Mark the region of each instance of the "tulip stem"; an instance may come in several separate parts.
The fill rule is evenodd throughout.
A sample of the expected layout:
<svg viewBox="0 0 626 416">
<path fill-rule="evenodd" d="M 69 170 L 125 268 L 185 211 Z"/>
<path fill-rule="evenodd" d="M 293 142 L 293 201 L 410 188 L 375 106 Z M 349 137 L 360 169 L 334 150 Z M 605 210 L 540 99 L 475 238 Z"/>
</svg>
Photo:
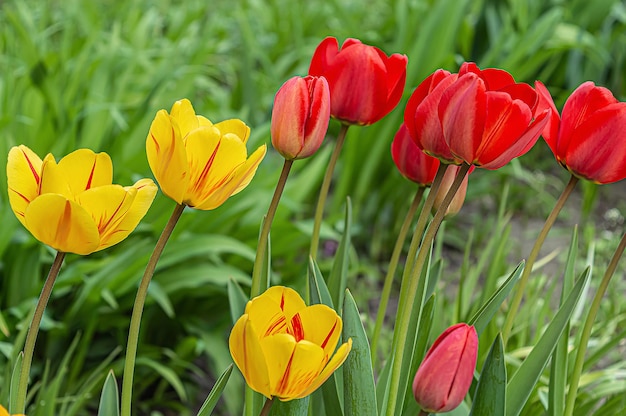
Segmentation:
<svg viewBox="0 0 626 416">
<path fill-rule="evenodd" d="M 252 275 L 250 298 L 254 298 L 267 289 L 269 282 L 269 277 L 265 282 L 261 282 L 263 264 L 267 254 L 267 245 L 272 223 L 282 194 L 291 168 L 293 164 L 293 160 L 285 160 L 281 173 L 279 178 L 267 213 L 264 219 L 258 243 Z"/>
<path fill-rule="evenodd" d="M 383 287 L 371 344 L 371 357 L 373 369 L 375 368 L 377 359 L 377 351 L 380 334 L 386 313 L 392 285 L 404 244 L 407 234 L 425 190 L 425 186 L 419 186 L 403 222 L 394 247 L 385 279 Z"/>
<path fill-rule="evenodd" d="M 393 360 L 390 377 L 388 398 L 386 415 L 391 416 L 398 414 L 396 407 L 399 400 L 404 400 L 399 395 L 405 388 L 401 381 L 402 370 L 408 365 L 412 357 L 404 357 L 404 350 L 406 346 L 409 332 L 413 332 L 417 328 L 409 328 L 412 314 L 419 314 L 416 324 L 419 328 L 421 309 L 421 301 L 417 311 L 413 309 L 416 304 L 420 277 L 432 243 L 443 220 L 446 212 L 455 195 L 469 171 L 471 165 L 464 163 L 459 169 L 455 178 L 446 195 L 425 232 L 423 240 L 412 267 L 408 281 L 403 280 L 402 284 L 407 286 L 404 292 L 404 300 L 399 305 L 397 324 L 394 330 L 393 349 Z M 431 189 L 423 210 L 426 210 L 426 203 L 429 199 L 434 200 L 438 189 Z M 426 215 L 422 212 L 421 216 Z"/>
<path fill-rule="evenodd" d="M 429 412 L 427 412 L 422 409 L 420 409 L 420 414 L 419 412 L 418 416 L 428 416 L 429 414 Z"/>
<path fill-rule="evenodd" d="M 321 186 L 315 213 L 314 221 L 314 225 L 311 242 L 310 251 L 310 257 L 316 261 L 319 244 L 321 224 L 326 200 L 329 190 L 334 170 L 344 142 L 349 126 L 348 124 L 342 124 L 340 131 L 337 137 L 335 147 L 332 154 Z"/>
<path fill-rule="evenodd" d="M 273 399 L 268 399 L 266 400 L 262 409 L 259 415 L 260 416 L 268 416 L 274 399 L 272 398 Z"/>
<path fill-rule="evenodd" d="M 569 388 L 567 396 L 567 401 L 564 416 L 571 416 L 573 413 L 579 381 L 584 365 L 585 355 L 595 319 L 599 310 L 602 299 L 607 289 L 609 283 L 617 267 L 617 265 L 626 247 L 626 234 L 624 234 L 612 258 L 594 297 L 582 330 L 577 353 L 572 374 L 569 379 Z"/>
<path fill-rule="evenodd" d="M 124 367 L 121 402 L 121 416 L 131 416 L 131 404 L 133 380 L 141 319 L 150 281 L 154 273 L 156 266 L 168 240 L 185 208 L 185 204 L 178 204 L 175 208 L 170 218 L 164 228 L 149 259 L 137 292 L 133 308 L 128 336 L 127 346 Z"/>
<path fill-rule="evenodd" d="M 65 252 L 57 252 L 46 279 L 31 319 L 26 338 L 24 348 L 24 354 L 21 369 L 17 393 L 17 409 L 11 409 L 11 413 L 25 413 L 28 382 L 35 345 L 41 321 L 52 291 L 56 279 L 58 275 L 65 256 Z"/>
<path fill-rule="evenodd" d="M 503 326 L 502 335 L 504 346 L 506 344 L 511 332 L 514 320 L 517 313 L 523 297 L 524 291 L 534 264 L 539 254 L 539 252 L 545 240 L 557 217 L 574 188 L 578 181 L 577 177 L 572 175 L 568 183 L 562 192 L 553 209 L 546 220 L 542 229 L 538 237 L 535 242 L 527 261 L 519 281 L 507 315 Z"/>
</svg>

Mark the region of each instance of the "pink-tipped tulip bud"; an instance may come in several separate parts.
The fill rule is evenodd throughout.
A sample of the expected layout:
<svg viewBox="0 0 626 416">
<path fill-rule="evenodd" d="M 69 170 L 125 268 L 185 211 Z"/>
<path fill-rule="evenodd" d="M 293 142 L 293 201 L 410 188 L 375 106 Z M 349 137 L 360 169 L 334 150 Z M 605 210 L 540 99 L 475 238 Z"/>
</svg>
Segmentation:
<svg viewBox="0 0 626 416">
<path fill-rule="evenodd" d="M 304 77 L 297 76 L 286 81 L 276 93 L 272 115 L 271 126 L 272 145 L 285 159 L 289 160 L 306 158 L 314 154 L 319 148 L 326 134 L 330 118 L 330 92 L 327 80 L 323 77 L 308 76 Z"/>
<path fill-rule="evenodd" d="M 438 189 L 432 209 L 433 215 L 439 209 L 442 204 L 444 199 L 452 185 L 460 168 L 458 165 L 449 165 L 446 170 Z M 470 169 L 453 198 L 445 213 L 444 219 L 457 214 L 461 209 L 464 203 L 466 195 L 468 183 L 469 174 L 474 170 L 474 166 L 471 166 Z"/>
<path fill-rule="evenodd" d="M 432 346 L 418 369 L 412 386 L 415 399 L 423 410 L 430 413 L 438 413 L 447 412 L 454 409 L 462 402 L 470 387 L 475 369 L 478 349 L 478 338 L 475 328 L 464 323 L 460 323 L 450 327 L 441 334 Z"/>
</svg>

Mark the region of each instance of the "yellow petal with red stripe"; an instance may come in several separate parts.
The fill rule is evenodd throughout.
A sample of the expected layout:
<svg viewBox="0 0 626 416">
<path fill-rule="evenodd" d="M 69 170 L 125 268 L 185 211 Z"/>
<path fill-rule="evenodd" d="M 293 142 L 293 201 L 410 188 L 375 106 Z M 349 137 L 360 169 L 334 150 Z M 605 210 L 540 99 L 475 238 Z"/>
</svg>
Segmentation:
<svg viewBox="0 0 626 416">
<path fill-rule="evenodd" d="M 11 207 L 19 221 L 25 225 L 24 218 L 25 212 L 27 207 L 39 194 L 42 160 L 30 149 L 23 145 L 11 148 L 9 152 L 7 164 L 8 194 Z"/>
<path fill-rule="evenodd" d="M 109 155 L 105 153 L 95 153 L 89 149 L 79 149 L 62 158 L 58 163 L 58 167 L 62 175 L 67 179 L 69 187 L 74 196 L 84 191 L 92 188 L 112 184 L 113 170 L 112 163 Z"/>
<path fill-rule="evenodd" d="M 305 397 L 312 393 L 324 383 L 338 367 L 342 365 L 351 349 L 352 345 L 351 337 L 347 342 L 341 345 L 337 350 L 332 358 L 311 384 L 304 390 L 297 395 L 294 399 L 297 399 Z"/>
<path fill-rule="evenodd" d="M 308 307 L 300 311 L 291 321 L 291 327 L 295 327 L 295 320 L 302 329 L 302 337 L 308 341 L 320 346 L 324 351 L 326 363 L 335 350 L 342 330 L 342 321 L 335 311 L 327 306 L 321 304 L 317 304 Z"/>
<path fill-rule="evenodd" d="M 58 194 L 46 194 L 40 196 L 30 203 L 25 214 L 25 226 L 38 240 L 62 252 L 69 252 L 84 255 L 92 253 L 98 248 L 100 240 L 98 229 L 91 215 L 77 203 L 69 200 Z"/>
</svg>

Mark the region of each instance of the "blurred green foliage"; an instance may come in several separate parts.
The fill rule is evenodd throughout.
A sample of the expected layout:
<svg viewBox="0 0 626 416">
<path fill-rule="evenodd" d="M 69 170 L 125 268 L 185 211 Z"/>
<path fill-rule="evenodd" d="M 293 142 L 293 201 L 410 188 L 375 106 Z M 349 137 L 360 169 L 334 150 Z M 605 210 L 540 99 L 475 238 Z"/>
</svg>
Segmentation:
<svg viewBox="0 0 626 416">
<path fill-rule="evenodd" d="M 437 67 L 455 70 L 463 60 L 507 69 L 520 81 L 540 79 L 550 88 L 559 107 L 574 88 L 587 79 L 610 88 L 618 98 L 626 99 L 626 6 L 621 0 L 478 0 L 332 0 L 320 2 L 301 0 L 214 0 L 102 0 L 8 0 L 0 3 L 0 154 L 7 154 L 11 145 L 26 144 L 42 157 L 50 151 L 58 158 L 81 146 L 109 153 L 113 159 L 115 183 L 127 184 L 150 175 L 143 146 L 153 114 L 183 97 L 191 99 L 197 112 L 217 121 L 237 116 L 253 127 L 249 149 L 269 141 L 269 123 L 273 94 L 287 78 L 306 73 L 313 50 L 325 36 L 354 37 L 392 53 L 405 53 L 409 59 L 405 97 L 397 109 L 375 126 L 351 128 L 338 166 L 326 220 L 320 266 L 328 272 L 342 225 L 345 197 L 351 196 L 354 215 L 349 285 L 362 311 L 376 308 L 374 300 L 400 224 L 415 188 L 398 175 L 388 153 L 392 137 L 401 121 L 404 103 L 417 84 Z M 248 285 L 259 226 L 269 202 L 283 159 L 270 151 L 250 187 L 213 212 L 186 211 L 164 253 L 152 283 L 142 325 L 135 393 L 137 413 L 187 415 L 200 405 L 215 380 L 231 361 L 225 341 L 230 327 L 227 297 L 228 280 Z M 67 256 L 46 314 L 35 355 L 33 399 L 55 401 L 57 415 L 92 415 L 109 367 L 120 375 L 129 318 L 136 287 L 153 246 L 173 207 L 173 202 L 160 194 L 142 224 L 123 244 L 87 257 Z M 445 312 L 441 327 L 470 315 L 476 283 L 485 278 L 489 288 L 528 252 L 524 242 L 533 241 L 536 231 L 568 177 L 541 142 L 528 155 L 496 172 L 475 172 L 470 181 L 466 207 L 441 233 L 439 250 L 446 250 L 449 296 L 463 274 L 459 299 L 438 299 Z M 34 303 L 54 254 L 24 231 L 7 204 L 5 157 L 0 166 L 0 403 L 8 397 L 10 373 L 24 335 L 26 317 Z M 312 160 L 296 162 L 272 229 L 273 281 L 304 287 L 312 209 L 338 125 L 331 121 L 328 143 Z M 597 251 L 596 261 L 603 266 L 624 229 L 624 183 L 601 188 L 586 183 L 554 235 L 569 236 L 571 223 L 583 220 L 585 249 Z M 591 365 L 605 368 L 591 388 L 580 393 L 590 409 L 624 407 L 624 400 L 609 398 L 615 360 L 604 346 L 616 346 L 626 330 L 622 292 L 609 293 Z M 242 379 L 232 376 L 217 412 L 235 415 L 241 408 Z M 547 278 L 535 280 L 530 304 L 556 283 Z M 550 302 L 548 297 L 541 308 L 523 310 L 528 322 L 541 322 Z M 530 344 L 537 328 L 517 328 L 517 347 Z M 527 414 L 533 414 L 541 402 L 535 397 Z"/>
</svg>

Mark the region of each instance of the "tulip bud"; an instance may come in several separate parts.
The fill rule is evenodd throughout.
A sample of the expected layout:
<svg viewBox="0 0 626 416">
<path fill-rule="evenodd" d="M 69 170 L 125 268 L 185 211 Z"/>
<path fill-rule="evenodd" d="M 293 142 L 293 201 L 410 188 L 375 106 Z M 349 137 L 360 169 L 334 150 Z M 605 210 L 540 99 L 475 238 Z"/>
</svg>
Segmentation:
<svg viewBox="0 0 626 416">
<path fill-rule="evenodd" d="M 315 153 L 319 148 L 326 134 L 330 118 L 330 94 L 327 80 L 323 77 L 306 76 L 308 77 L 294 77 L 285 82 L 277 92 L 274 101 L 271 124 L 272 145 L 286 160 L 300 159 L 308 157 Z"/>
<path fill-rule="evenodd" d="M 460 166 L 454 165 L 449 165 L 445 172 L 437 192 L 433 206 L 433 215 L 439 208 L 453 183 L 460 168 Z M 463 206 L 467 190 L 469 174 L 468 172 L 452 200 L 445 213 L 444 217 L 448 217 L 457 214 Z M 470 172 L 475 168 L 472 165 Z"/>
<path fill-rule="evenodd" d="M 403 122 L 393 140 L 391 147 L 391 152 L 394 163 L 402 175 L 406 178 L 422 186 L 430 186 L 432 183 L 439 167 L 440 163 L 438 159 L 424 153 L 417 145 L 410 135 L 406 126 Z"/>
<path fill-rule="evenodd" d="M 412 386 L 415 399 L 423 410 L 430 413 L 438 413 L 447 412 L 457 407 L 463 400 L 468 391 L 472 381 L 476 364 L 478 345 L 478 338 L 475 328 L 464 323 L 459 323 L 445 330 L 438 338 L 432 346 L 418 369 Z"/>
</svg>

